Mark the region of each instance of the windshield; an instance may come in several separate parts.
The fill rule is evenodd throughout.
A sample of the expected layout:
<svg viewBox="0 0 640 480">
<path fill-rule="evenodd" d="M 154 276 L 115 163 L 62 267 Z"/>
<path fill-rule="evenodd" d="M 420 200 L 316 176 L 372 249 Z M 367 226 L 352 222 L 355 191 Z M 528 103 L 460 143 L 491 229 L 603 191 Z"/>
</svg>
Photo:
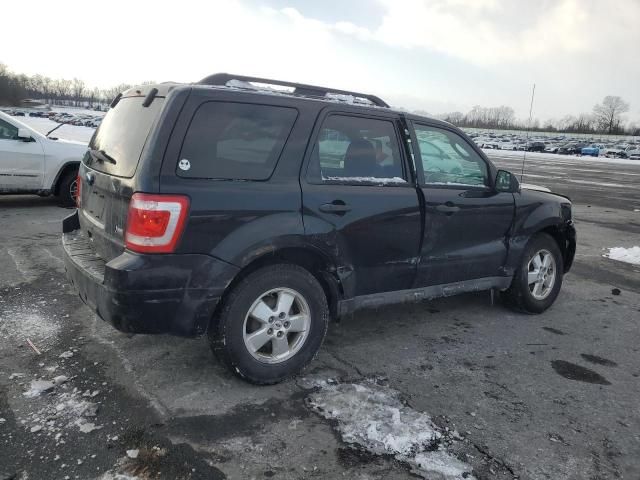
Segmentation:
<svg viewBox="0 0 640 480">
<path fill-rule="evenodd" d="M 122 177 L 132 177 L 135 171 L 150 130 L 164 103 L 164 98 L 157 96 L 148 108 L 142 106 L 145 97 L 123 97 L 107 114 L 89 144 L 90 154 L 85 156 L 84 163 L 94 169 L 109 174 Z"/>
</svg>

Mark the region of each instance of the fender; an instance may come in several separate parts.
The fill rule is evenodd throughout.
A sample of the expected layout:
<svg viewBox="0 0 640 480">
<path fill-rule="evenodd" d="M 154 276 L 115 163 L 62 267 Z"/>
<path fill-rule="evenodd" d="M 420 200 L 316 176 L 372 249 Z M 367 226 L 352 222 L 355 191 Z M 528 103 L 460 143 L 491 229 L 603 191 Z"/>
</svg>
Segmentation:
<svg viewBox="0 0 640 480">
<path fill-rule="evenodd" d="M 575 252 L 576 238 L 571 216 L 571 203 L 568 198 L 544 192 L 523 189 L 520 193 L 514 194 L 516 205 L 514 217 L 514 222 L 511 235 L 508 239 L 508 255 L 505 264 L 505 273 L 513 276 L 519 266 L 526 244 L 532 236 L 541 231 L 547 231 L 555 238 L 564 257 L 565 273 L 571 266 Z"/>
</svg>

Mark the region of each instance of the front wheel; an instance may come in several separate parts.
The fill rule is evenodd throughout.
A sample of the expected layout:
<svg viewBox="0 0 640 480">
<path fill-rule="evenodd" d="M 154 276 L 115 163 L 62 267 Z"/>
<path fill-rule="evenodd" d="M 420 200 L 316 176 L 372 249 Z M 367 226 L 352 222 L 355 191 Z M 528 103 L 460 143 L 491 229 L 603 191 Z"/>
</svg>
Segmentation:
<svg viewBox="0 0 640 480">
<path fill-rule="evenodd" d="M 239 282 L 224 299 L 221 311 L 209 332 L 209 341 L 214 354 L 236 374 L 252 383 L 261 384 L 273 384 L 298 373 L 314 358 L 321 345 L 327 330 L 329 315 L 327 299 L 321 286 L 313 275 L 303 268 L 288 264 L 282 264 L 262 268 L 252 273 Z"/>
<path fill-rule="evenodd" d="M 507 302 L 517 310 L 529 313 L 542 313 L 553 304 L 559 293 L 563 278 L 563 257 L 555 240 L 547 234 L 539 233 L 532 237 L 525 248 L 522 260 L 510 287 L 506 292 Z"/>
<path fill-rule="evenodd" d="M 76 197 L 78 193 L 77 170 L 75 170 L 66 173 L 60 181 L 58 191 L 58 197 L 60 205 L 66 207 L 71 207 L 76 205 Z"/>
</svg>

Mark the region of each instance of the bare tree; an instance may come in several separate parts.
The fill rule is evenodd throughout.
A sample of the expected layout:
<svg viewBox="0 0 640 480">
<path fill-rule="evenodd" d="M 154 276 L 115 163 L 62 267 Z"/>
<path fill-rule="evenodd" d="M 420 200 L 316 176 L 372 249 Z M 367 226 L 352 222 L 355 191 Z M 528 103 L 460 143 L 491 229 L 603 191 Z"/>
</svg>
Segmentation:
<svg viewBox="0 0 640 480">
<path fill-rule="evenodd" d="M 622 119 L 622 114 L 629 111 L 629 104 L 620 97 L 618 96 L 605 96 L 601 104 L 594 105 L 593 110 L 598 127 L 610 134 L 614 133 L 619 130 Z"/>
<path fill-rule="evenodd" d="M 67 100 L 71 91 L 71 81 L 66 79 L 59 79 L 54 82 L 54 89 L 60 103 L 64 103 L 65 100 Z"/>
<path fill-rule="evenodd" d="M 75 102 L 75 106 L 79 106 L 83 96 L 85 89 L 85 82 L 77 78 L 72 79 L 72 86 L 73 98 Z"/>
</svg>

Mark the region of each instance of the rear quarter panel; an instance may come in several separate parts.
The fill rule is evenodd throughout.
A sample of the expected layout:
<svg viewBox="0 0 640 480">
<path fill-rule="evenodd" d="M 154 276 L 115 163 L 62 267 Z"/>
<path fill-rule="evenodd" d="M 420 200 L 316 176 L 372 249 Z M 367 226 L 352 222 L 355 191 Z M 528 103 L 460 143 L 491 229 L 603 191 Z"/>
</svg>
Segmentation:
<svg viewBox="0 0 640 480">
<path fill-rule="evenodd" d="M 260 95 L 244 92 L 234 92 L 200 88 L 193 89 L 176 123 L 162 165 L 160 177 L 160 192 L 186 194 L 190 199 L 190 214 L 177 253 L 204 253 L 240 267 L 245 266 L 257 258 L 283 248 L 304 245 L 304 228 L 301 211 L 302 206 L 299 172 L 309 136 L 319 110 L 314 104 L 309 105 L 284 97 Z M 224 101 L 251 102 L 295 108 L 299 112 L 291 133 L 271 177 L 266 181 L 224 180 L 187 178 L 176 175 L 176 169 L 182 144 L 190 122 L 196 110 L 202 103 L 208 101 Z"/>
</svg>

